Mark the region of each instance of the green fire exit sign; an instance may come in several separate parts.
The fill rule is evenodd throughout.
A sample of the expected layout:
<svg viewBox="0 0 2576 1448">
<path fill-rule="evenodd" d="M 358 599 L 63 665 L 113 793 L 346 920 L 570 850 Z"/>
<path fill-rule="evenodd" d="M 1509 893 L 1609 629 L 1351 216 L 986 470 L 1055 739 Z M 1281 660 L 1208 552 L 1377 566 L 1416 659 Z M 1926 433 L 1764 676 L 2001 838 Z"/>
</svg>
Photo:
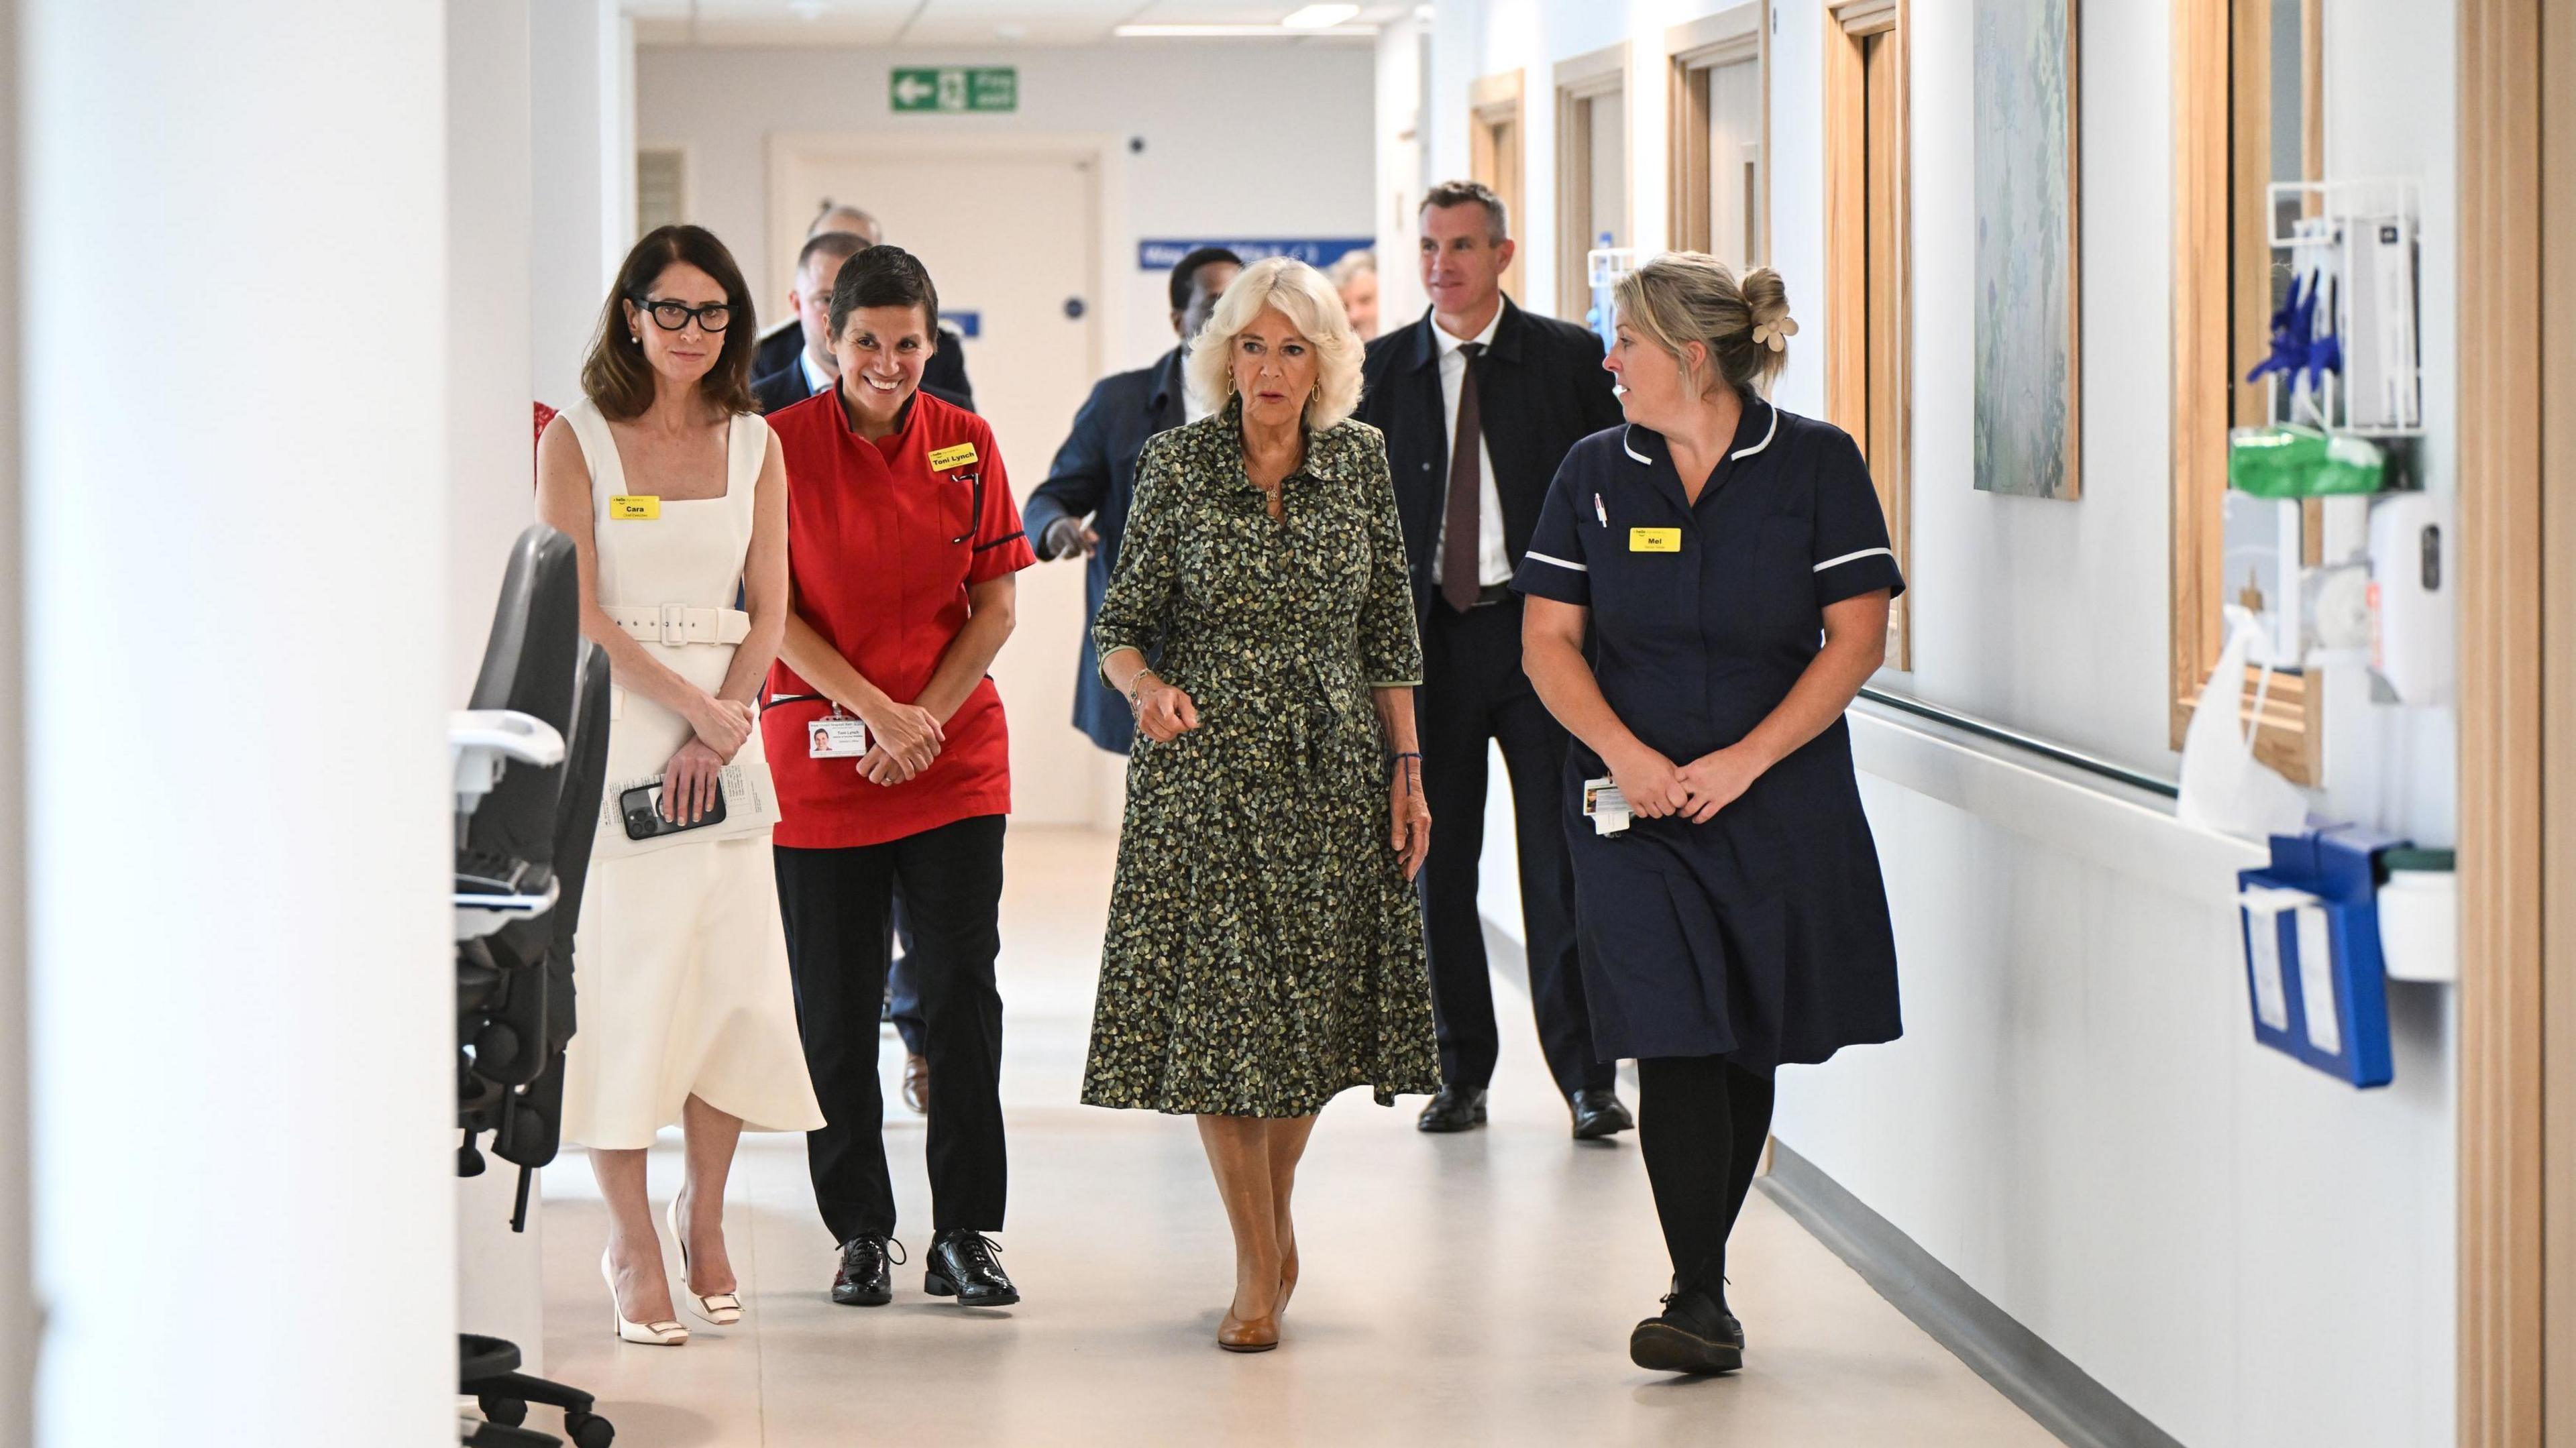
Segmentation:
<svg viewBox="0 0 2576 1448">
<path fill-rule="evenodd" d="M 964 67 L 896 68 L 891 71 L 890 92 L 894 112 L 960 113 L 965 112 L 1014 112 L 1017 108 L 1017 76 L 1016 67 Z"/>
</svg>

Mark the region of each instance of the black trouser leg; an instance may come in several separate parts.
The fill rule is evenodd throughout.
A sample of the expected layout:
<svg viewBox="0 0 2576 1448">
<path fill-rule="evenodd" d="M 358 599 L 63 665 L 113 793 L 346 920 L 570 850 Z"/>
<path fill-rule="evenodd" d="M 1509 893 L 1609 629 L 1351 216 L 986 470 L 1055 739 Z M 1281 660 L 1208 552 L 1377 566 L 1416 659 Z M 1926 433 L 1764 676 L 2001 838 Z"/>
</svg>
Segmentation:
<svg viewBox="0 0 2576 1448">
<path fill-rule="evenodd" d="M 994 815 L 965 819 L 895 842 L 896 869 L 914 938 L 907 952 L 922 1009 L 924 1050 L 932 1076 L 927 1127 L 927 1159 L 935 1230 L 1001 1231 L 1007 1194 L 1005 1130 L 998 1089 L 1002 1044 L 1002 1006 L 996 983 L 1005 817 Z"/>
<path fill-rule="evenodd" d="M 1518 870 L 1533 1012 L 1545 1059 L 1562 1094 L 1614 1086 L 1617 1063 L 1596 1060 L 1578 956 L 1571 863 L 1564 831 L 1564 764 L 1570 737 L 1547 711 L 1518 669 L 1515 647 L 1511 688 L 1504 691 L 1491 716 L 1513 792 Z"/>
<path fill-rule="evenodd" d="M 1639 1140 L 1677 1283 L 1683 1289 L 1697 1287 L 1722 1301 L 1727 1241 L 1767 1137 L 1774 1094 L 1771 1078 L 1713 1057 L 1640 1059 Z"/>
<path fill-rule="evenodd" d="M 1425 797 L 1434 821 L 1431 843 L 1420 877 L 1431 988 L 1443 1079 L 1452 1089 L 1481 1090 L 1489 1085 L 1499 1049 L 1488 963 L 1477 906 L 1478 876 L 1488 779 L 1486 710 L 1477 636 L 1485 609 L 1461 615 L 1435 600 L 1423 639 L 1425 670 L 1416 710 Z"/>
<path fill-rule="evenodd" d="M 877 1067 L 880 1010 L 888 962 L 888 917 L 895 862 L 893 845 L 842 849 L 773 848 L 773 852 L 799 1025 L 810 1078 L 828 1124 L 808 1133 L 809 1166 L 819 1209 L 836 1242 L 895 1229 L 895 1204 L 882 1141 L 883 1102 Z"/>
</svg>

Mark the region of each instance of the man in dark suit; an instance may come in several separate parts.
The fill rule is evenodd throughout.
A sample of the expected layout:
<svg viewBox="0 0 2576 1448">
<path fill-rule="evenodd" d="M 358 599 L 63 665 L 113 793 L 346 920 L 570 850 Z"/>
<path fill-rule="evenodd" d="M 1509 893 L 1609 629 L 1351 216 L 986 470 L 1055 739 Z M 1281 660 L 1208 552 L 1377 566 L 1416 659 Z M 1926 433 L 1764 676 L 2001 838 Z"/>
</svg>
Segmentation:
<svg viewBox="0 0 2576 1448">
<path fill-rule="evenodd" d="M 1095 386 L 1054 459 L 1047 480 L 1032 493 L 1022 512 L 1023 526 L 1040 560 L 1087 557 L 1086 612 L 1076 682 L 1074 724 L 1105 751 L 1126 754 L 1135 728 L 1130 708 L 1099 676 L 1089 629 L 1115 567 L 1141 450 L 1150 436 L 1193 419 L 1180 372 L 1187 341 L 1200 329 L 1243 264 L 1236 252 L 1220 247 L 1202 247 L 1188 253 L 1175 265 L 1169 284 L 1172 323 L 1182 342 L 1149 367 L 1113 375 Z"/>
<path fill-rule="evenodd" d="M 829 307 L 833 286 L 843 262 L 871 245 L 864 237 L 849 231 L 826 230 L 809 237 L 800 252 L 788 300 L 792 324 L 789 331 L 801 344 L 782 368 L 764 373 L 756 369 L 752 392 L 763 413 L 773 413 L 830 387 L 836 382 L 837 362 L 829 346 Z"/>
<path fill-rule="evenodd" d="M 828 309 L 829 293 L 838 268 L 820 275 L 818 285 L 810 284 L 805 269 L 815 238 L 834 232 L 858 238 L 861 245 L 841 254 L 839 260 L 882 239 L 877 221 L 868 213 L 850 206 L 828 206 L 811 222 L 789 298 L 789 318 L 762 334 L 754 348 L 752 372 L 756 397 L 765 382 L 782 398 L 795 384 L 798 357 L 814 358 L 831 376 L 830 352 L 821 332 L 801 317 L 811 304 Z M 968 411 L 974 411 L 972 388 L 966 374 L 962 332 L 943 322 L 939 329 L 938 344 L 924 368 L 922 389 Z M 819 383 L 785 400 L 794 401 L 821 389 Z M 763 400 L 764 412 L 777 408 Z"/>
<path fill-rule="evenodd" d="M 1577 1139 L 1601 1138 L 1634 1125 L 1615 1093 L 1615 1064 L 1595 1061 L 1577 954 L 1562 798 L 1567 739 L 1521 671 L 1521 600 L 1509 590 L 1556 470 L 1574 441 L 1623 421 L 1598 338 L 1581 327 L 1524 312 L 1500 292 L 1514 249 L 1502 200 L 1477 182 L 1446 182 L 1429 190 L 1419 212 L 1421 272 L 1432 310 L 1414 324 L 1380 336 L 1367 347 L 1360 418 L 1384 431 L 1421 627 L 1426 675 L 1416 695 L 1425 794 L 1437 826 L 1421 877 L 1444 1085 L 1417 1121 L 1425 1132 L 1465 1131 L 1485 1123 L 1485 1095 L 1500 1048 L 1477 902 L 1490 740 L 1500 744 L 1512 790 L 1532 1002 L 1545 1059 L 1570 1108 Z"/>
</svg>

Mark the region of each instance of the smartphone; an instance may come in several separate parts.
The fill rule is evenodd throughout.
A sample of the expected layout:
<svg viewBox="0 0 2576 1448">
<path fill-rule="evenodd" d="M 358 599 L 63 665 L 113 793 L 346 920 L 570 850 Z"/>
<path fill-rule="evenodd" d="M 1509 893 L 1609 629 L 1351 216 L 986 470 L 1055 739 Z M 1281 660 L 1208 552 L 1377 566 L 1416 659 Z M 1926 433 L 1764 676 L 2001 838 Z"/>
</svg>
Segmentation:
<svg viewBox="0 0 2576 1448">
<path fill-rule="evenodd" d="M 713 806 L 695 821 L 673 821 L 664 817 L 659 808 L 662 788 L 659 782 L 627 789 L 620 796 L 620 810 L 626 832 L 631 840 L 646 840 L 722 822 L 726 817 L 724 794 L 721 789 L 717 792 Z"/>
</svg>

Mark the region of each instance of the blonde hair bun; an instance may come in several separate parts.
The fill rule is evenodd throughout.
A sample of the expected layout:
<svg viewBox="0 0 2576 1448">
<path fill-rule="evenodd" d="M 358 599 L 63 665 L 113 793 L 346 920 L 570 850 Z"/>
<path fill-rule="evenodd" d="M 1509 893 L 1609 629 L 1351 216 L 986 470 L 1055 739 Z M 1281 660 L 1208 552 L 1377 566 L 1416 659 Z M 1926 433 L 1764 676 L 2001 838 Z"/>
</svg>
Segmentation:
<svg viewBox="0 0 2576 1448">
<path fill-rule="evenodd" d="M 1725 264 L 1701 252 L 1668 252 L 1655 257 L 1617 283 L 1616 298 L 1620 316 L 1682 363 L 1686 378 L 1703 396 L 1717 379 L 1750 396 L 1765 390 L 1786 361 L 1786 339 L 1796 334 L 1782 277 L 1768 266 L 1751 269 L 1740 281 Z M 1693 364 L 1688 347 L 1697 343 L 1706 363 Z"/>
</svg>

